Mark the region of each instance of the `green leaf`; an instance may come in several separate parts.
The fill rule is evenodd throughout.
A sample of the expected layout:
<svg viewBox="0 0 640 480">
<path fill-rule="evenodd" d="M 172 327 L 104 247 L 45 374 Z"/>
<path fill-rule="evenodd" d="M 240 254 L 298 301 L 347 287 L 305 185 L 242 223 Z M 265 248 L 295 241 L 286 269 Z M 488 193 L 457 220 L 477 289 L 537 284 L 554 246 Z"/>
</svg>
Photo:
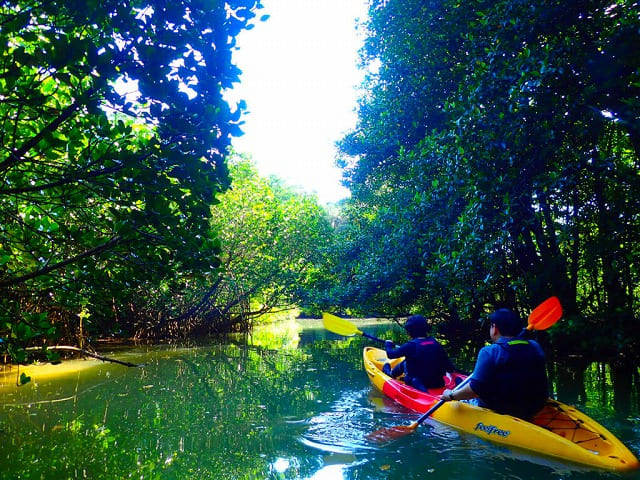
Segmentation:
<svg viewBox="0 0 640 480">
<path fill-rule="evenodd" d="M 20 386 L 25 385 L 25 384 L 30 382 L 31 381 L 31 377 L 26 375 L 24 372 L 20 374 L 19 382 Z"/>
</svg>

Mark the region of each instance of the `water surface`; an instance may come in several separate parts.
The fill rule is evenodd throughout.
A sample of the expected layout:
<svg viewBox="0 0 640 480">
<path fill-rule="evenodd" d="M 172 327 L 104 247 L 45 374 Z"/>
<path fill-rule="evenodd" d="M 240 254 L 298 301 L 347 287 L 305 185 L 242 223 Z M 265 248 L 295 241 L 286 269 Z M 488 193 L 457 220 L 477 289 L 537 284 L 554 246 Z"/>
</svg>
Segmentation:
<svg viewBox="0 0 640 480">
<path fill-rule="evenodd" d="M 640 471 L 622 475 L 573 467 L 488 443 L 428 421 L 413 433 L 384 446 L 367 442 L 366 435 L 380 428 L 411 423 L 417 416 L 374 393 L 362 368 L 361 350 L 366 343 L 361 337 L 341 338 L 325 332 L 317 321 L 289 323 L 283 330 L 258 331 L 251 338 L 204 346 L 170 345 L 132 347 L 100 351 L 115 358 L 146 365 L 135 369 L 93 360 L 64 362 L 65 375 L 30 372 L 33 381 L 22 387 L 15 387 L 15 370 L 0 388 L 0 433 L 3 447 L 0 456 L 1 479 L 327 479 L 335 480 L 370 479 L 592 479 L 613 478 L 640 479 Z M 625 412 L 612 411 L 610 404 L 587 399 L 578 407 L 604 424 L 636 453 L 640 453 L 640 422 L 637 403 Z M 606 399 L 611 386 L 602 381 L 605 393 L 596 397 Z"/>
</svg>

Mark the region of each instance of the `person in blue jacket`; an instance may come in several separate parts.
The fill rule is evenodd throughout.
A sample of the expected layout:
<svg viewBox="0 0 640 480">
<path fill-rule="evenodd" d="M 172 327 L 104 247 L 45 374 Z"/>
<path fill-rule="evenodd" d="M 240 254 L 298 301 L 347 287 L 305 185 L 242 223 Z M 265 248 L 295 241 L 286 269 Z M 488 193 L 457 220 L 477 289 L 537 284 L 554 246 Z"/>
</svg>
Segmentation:
<svg viewBox="0 0 640 480">
<path fill-rule="evenodd" d="M 405 360 L 392 369 L 387 362 L 382 369 L 388 376 L 399 377 L 402 373 L 406 374 L 404 379 L 406 384 L 423 391 L 433 388 L 439 388 L 444 386 L 443 376 L 448 372 L 454 372 L 454 367 L 442 345 L 429 335 L 431 329 L 425 317 L 421 315 L 413 315 L 407 319 L 404 328 L 411 337 L 411 340 L 396 348 L 392 341 L 385 341 L 385 348 L 388 358 L 393 359 L 405 356 Z"/>
<path fill-rule="evenodd" d="M 480 350 L 470 382 L 458 390 L 444 390 L 442 397 L 444 401 L 477 399 L 472 402 L 502 414 L 507 414 L 528 420 L 542 409 L 548 396 L 548 382 L 544 352 L 536 341 L 518 338 L 524 324 L 519 316 L 509 309 L 499 309 L 490 315 L 490 335 L 493 343 Z"/>
</svg>

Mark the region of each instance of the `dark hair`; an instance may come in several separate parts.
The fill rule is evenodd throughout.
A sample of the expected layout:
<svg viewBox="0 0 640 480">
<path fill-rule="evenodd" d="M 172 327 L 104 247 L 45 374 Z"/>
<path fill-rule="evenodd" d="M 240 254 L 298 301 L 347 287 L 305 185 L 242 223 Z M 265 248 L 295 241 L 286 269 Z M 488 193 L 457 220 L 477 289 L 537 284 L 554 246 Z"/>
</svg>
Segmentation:
<svg viewBox="0 0 640 480">
<path fill-rule="evenodd" d="M 501 334 L 505 336 L 514 336 L 518 335 L 523 327 L 522 321 L 518 315 L 511 310 L 506 308 L 502 308 L 497 310 L 489 316 L 489 321 L 497 326 Z"/>
<path fill-rule="evenodd" d="M 404 327 L 408 333 L 412 338 L 423 337 L 427 336 L 431 329 L 431 327 L 429 326 L 425 317 L 421 315 L 413 315 L 407 319 Z"/>
</svg>

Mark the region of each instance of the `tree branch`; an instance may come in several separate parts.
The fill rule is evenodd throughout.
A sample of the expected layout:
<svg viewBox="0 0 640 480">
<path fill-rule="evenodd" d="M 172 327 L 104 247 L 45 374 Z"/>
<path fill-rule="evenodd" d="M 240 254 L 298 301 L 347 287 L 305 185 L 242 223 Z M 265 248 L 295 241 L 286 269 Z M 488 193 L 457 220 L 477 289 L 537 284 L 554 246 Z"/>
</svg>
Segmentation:
<svg viewBox="0 0 640 480">
<path fill-rule="evenodd" d="M 106 242 L 78 255 L 41 269 L 22 276 L 4 280 L 0 280 L 0 287 L 6 287 L 16 285 L 26 281 L 49 273 L 62 267 L 84 258 L 99 254 L 111 248 L 120 242 L 123 238 L 119 235 L 116 235 Z"/>
<path fill-rule="evenodd" d="M 0 171 L 5 171 L 20 161 L 23 156 L 40 142 L 46 133 L 55 131 L 62 123 L 72 116 L 73 113 L 82 105 L 76 100 L 76 101 L 61 111 L 60 115 L 34 136 L 23 144 L 21 147 L 11 152 L 9 158 L 0 163 Z M 91 89 L 85 93 L 88 97 L 92 92 Z"/>
<path fill-rule="evenodd" d="M 129 367 L 140 367 L 146 364 L 135 364 L 103 356 L 78 347 L 70 346 L 61 346 L 57 345 L 55 346 L 47 346 L 46 349 L 49 350 L 63 350 L 79 352 L 84 355 L 92 357 L 97 359 L 103 361 L 120 364 Z M 41 347 L 30 347 L 25 350 L 41 350 Z"/>
</svg>

